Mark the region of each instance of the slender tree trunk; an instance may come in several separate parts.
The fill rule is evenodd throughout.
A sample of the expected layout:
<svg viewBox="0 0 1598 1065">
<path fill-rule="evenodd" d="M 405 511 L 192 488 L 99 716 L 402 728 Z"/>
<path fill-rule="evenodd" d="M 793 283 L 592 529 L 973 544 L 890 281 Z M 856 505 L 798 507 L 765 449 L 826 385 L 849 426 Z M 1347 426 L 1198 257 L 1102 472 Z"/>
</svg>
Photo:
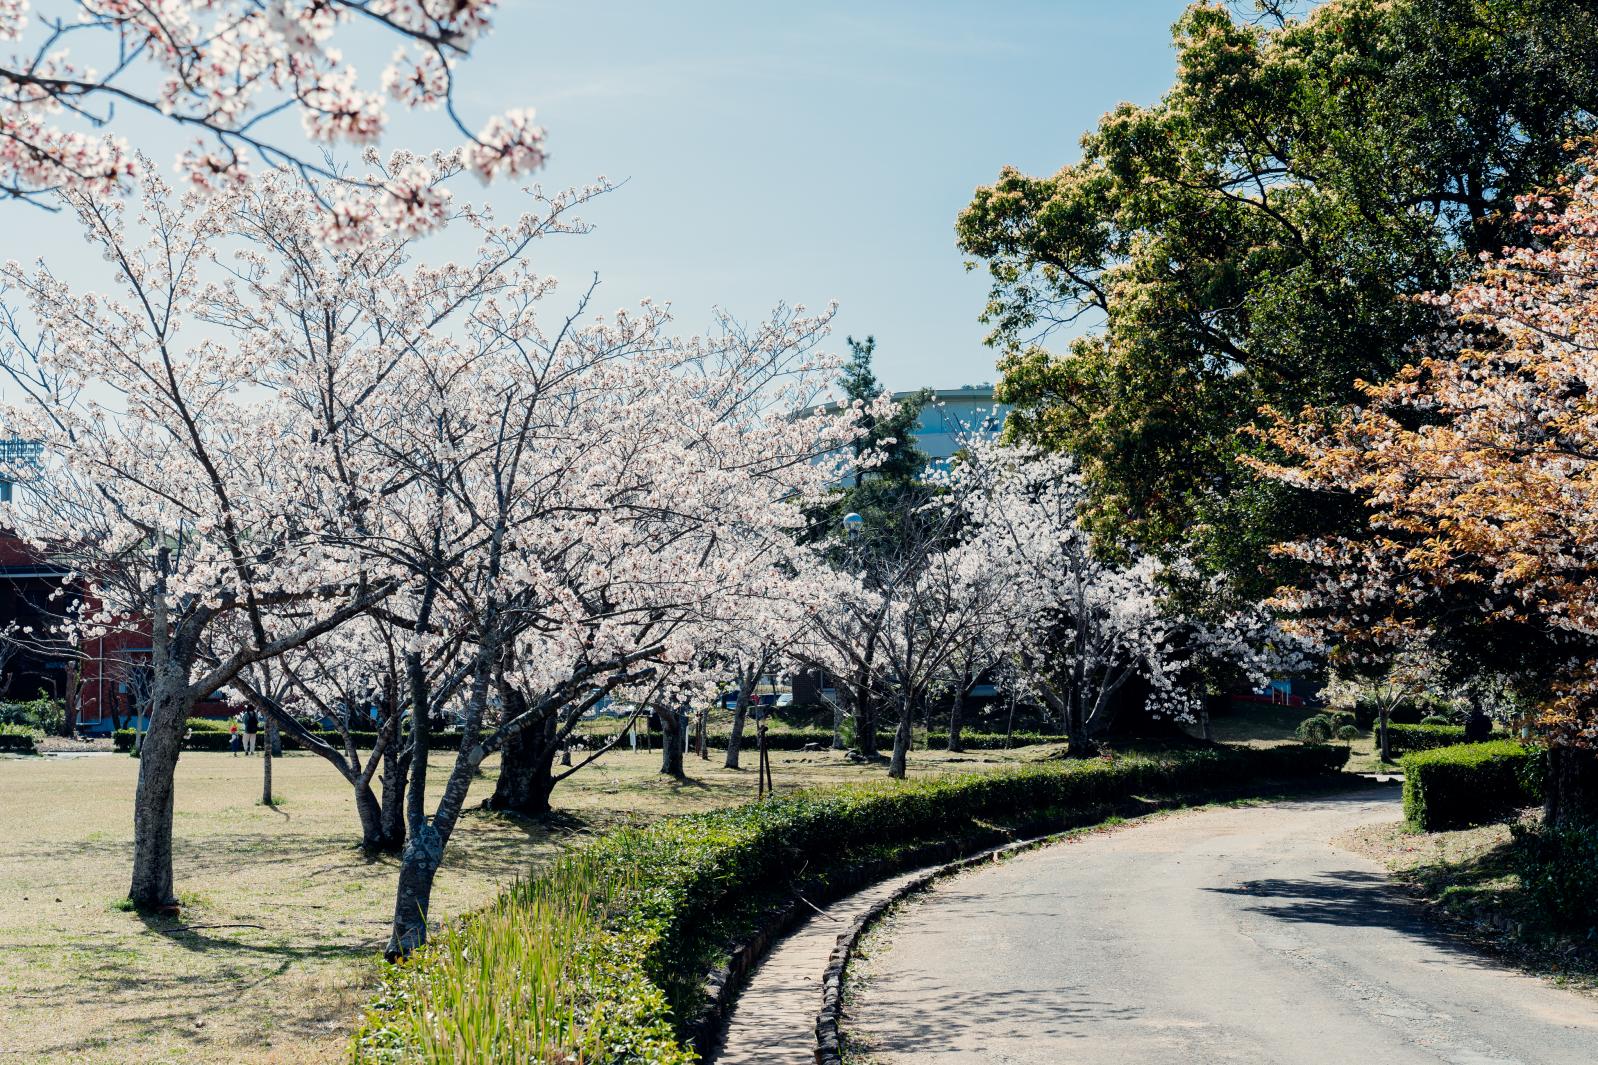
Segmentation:
<svg viewBox="0 0 1598 1065">
<path fill-rule="evenodd" d="M 659 713 L 662 729 L 662 751 L 661 774 L 671 776 L 678 779 L 685 779 L 685 774 L 683 757 L 686 722 L 683 714 L 675 708 L 662 708 Z"/>
<path fill-rule="evenodd" d="M 262 749 L 263 759 L 262 805 L 273 806 L 272 781 L 273 757 L 273 746 L 277 736 L 275 721 L 270 715 L 266 715 Z"/>
<path fill-rule="evenodd" d="M 964 748 L 961 733 L 963 721 L 963 712 L 966 690 L 968 686 L 969 671 L 962 671 L 951 701 L 947 749 L 951 752 L 963 752 Z"/>
<path fill-rule="evenodd" d="M 877 759 L 880 755 L 877 727 L 877 714 L 876 695 L 868 681 L 862 680 L 856 689 L 855 704 L 855 748 L 860 755 L 868 759 Z"/>
<path fill-rule="evenodd" d="M 406 839 L 406 822 L 404 814 L 404 796 L 406 788 L 407 765 L 400 757 L 397 749 L 402 741 L 397 734 L 389 743 L 384 751 L 381 784 L 381 828 L 376 849 L 386 853 L 401 853 Z"/>
<path fill-rule="evenodd" d="M 184 725 L 190 708 L 186 696 L 185 671 L 175 663 L 164 661 L 154 679 L 148 726 L 141 745 L 134 809 L 134 857 L 129 897 L 136 905 L 163 908 L 176 906 L 172 851 L 175 767 L 180 753 Z"/>
<path fill-rule="evenodd" d="M 895 779 L 904 779 L 907 771 L 907 758 L 912 734 L 913 704 L 912 697 L 907 694 L 900 699 L 898 722 L 888 776 Z"/>
<path fill-rule="evenodd" d="M 748 690 L 742 677 L 740 677 L 739 689 L 735 704 L 734 715 L 729 735 L 729 740 L 724 762 L 725 767 L 731 769 L 739 769 L 741 748 L 748 712 Z"/>
<path fill-rule="evenodd" d="M 403 850 L 397 888 L 391 938 L 385 950 L 385 957 L 391 962 L 407 956 L 426 941 L 426 929 L 431 893 L 437 871 L 441 863 L 445 840 L 432 824 L 423 824 L 413 830 Z"/>
<path fill-rule="evenodd" d="M 1598 751 L 1552 743 L 1546 751 L 1544 786 L 1544 816 L 1546 825 L 1559 827 L 1598 824 Z"/>
<path fill-rule="evenodd" d="M 501 751 L 501 767 L 499 779 L 493 794 L 485 803 L 488 808 L 530 816 L 540 816 L 550 811 L 550 797 L 554 785 L 553 766 L 556 745 L 557 725 L 556 714 L 550 714 L 540 724 L 523 729 L 508 736 Z M 524 712 L 518 708 L 509 717 Z"/>
<path fill-rule="evenodd" d="M 362 849 L 369 853 L 384 851 L 389 849 L 383 845 L 384 831 L 384 812 L 370 786 L 356 783 L 353 787 L 356 808 L 362 831 Z"/>
<path fill-rule="evenodd" d="M 79 708 L 79 697 L 81 686 L 81 670 L 77 661 L 68 665 L 66 689 L 63 705 L 64 712 L 61 733 L 63 737 L 71 738 L 75 735 Z"/>
<path fill-rule="evenodd" d="M 1390 710 L 1385 704 L 1379 711 L 1378 726 L 1378 746 L 1381 763 L 1388 763 L 1392 761 L 1389 730 L 1388 729 Z"/>
<path fill-rule="evenodd" d="M 843 707 L 834 696 L 830 701 L 833 713 L 833 731 L 831 747 L 834 750 L 844 750 L 846 746 L 843 740 L 843 723 L 845 716 Z"/>
</svg>

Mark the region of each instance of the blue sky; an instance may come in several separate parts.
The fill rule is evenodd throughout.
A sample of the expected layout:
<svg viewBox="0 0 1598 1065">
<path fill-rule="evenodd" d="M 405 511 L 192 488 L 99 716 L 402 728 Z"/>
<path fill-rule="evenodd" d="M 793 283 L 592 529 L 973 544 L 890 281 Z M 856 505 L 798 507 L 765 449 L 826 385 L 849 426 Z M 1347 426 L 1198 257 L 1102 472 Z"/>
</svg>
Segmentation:
<svg viewBox="0 0 1598 1065">
<path fill-rule="evenodd" d="M 1184 0 L 989 0 L 985 2 L 772 2 L 616 0 L 606 3 L 506 0 L 493 33 L 461 72 L 459 104 L 469 123 L 511 106 L 533 106 L 549 132 L 550 166 L 540 179 L 547 187 L 579 183 L 601 174 L 627 183 L 585 212 L 597 231 L 541 247 L 542 268 L 575 286 L 600 273 L 600 308 L 618 307 L 648 296 L 671 303 L 684 332 L 704 328 L 715 305 L 744 318 L 760 317 L 782 300 L 816 308 L 838 299 L 836 348 L 847 333 L 878 336 L 878 373 L 891 388 L 946 387 L 992 379 L 993 353 L 981 344 L 985 275 L 966 272 L 953 238 L 953 220 L 974 189 L 1008 163 L 1042 174 L 1078 157 L 1078 136 L 1119 101 L 1154 102 L 1173 79 L 1169 28 Z M 4 257 L 45 257 L 59 268 L 74 238 L 71 223 L 12 205 Z M 386 146 L 422 147 L 454 142 L 437 115 L 398 122 Z M 365 80 L 375 81 L 388 49 L 364 62 Z M 508 209 L 513 190 L 500 188 L 488 194 Z"/>
</svg>

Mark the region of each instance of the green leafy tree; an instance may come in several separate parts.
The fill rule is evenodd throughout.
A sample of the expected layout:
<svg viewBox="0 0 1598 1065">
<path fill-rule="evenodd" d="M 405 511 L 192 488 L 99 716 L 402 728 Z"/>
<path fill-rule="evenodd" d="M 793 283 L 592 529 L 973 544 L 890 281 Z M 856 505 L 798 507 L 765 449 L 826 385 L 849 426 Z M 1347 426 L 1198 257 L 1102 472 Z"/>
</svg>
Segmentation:
<svg viewBox="0 0 1598 1065">
<path fill-rule="evenodd" d="M 863 518 L 861 542 L 849 548 L 862 553 L 882 552 L 899 543 L 905 533 L 903 516 L 926 499 L 928 491 L 921 478 L 930 459 L 915 442 L 914 429 L 931 394 L 924 389 L 898 402 L 890 416 L 862 414 L 860 427 L 863 431 L 853 445 L 856 457 L 872 453 L 876 463 L 855 473 L 850 484 L 840 487 L 830 500 L 812 516 L 819 538 L 837 539 L 843 552 L 841 521 L 844 515 L 858 512 Z M 876 342 L 872 335 L 860 341 L 847 337 L 851 356 L 841 371 L 838 383 L 846 402 L 876 400 L 885 391 L 872 366 Z"/>
<path fill-rule="evenodd" d="M 1174 27 L 1179 72 L 1170 91 L 1154 106 L 1120 105 L 1082 139 L 1082 160 L 1044 178 L 1009 169 L 977 193 L 956 224 L 961 248 L 986 264 L 993 283 L 984 319 L 1001 354 L 999 399 L 1015 405 L 1006 425 L 1010 435 L 1076 453 L 1094 489 L 1090 519 L 1106 543 L 1184 544 L 1205 564 L 1258 591 L 1278 583 L 1266 547 L 1343 520 L 1334 504 L 1258 478 L 1236 460 L 1266 445 L 1245 432 L 1265 403 L 1288 411 L 1352 401 L 1356 380 L 1386 380 L 1415 341 L 1440 327 L 1436 312 L 1411 296 L 1449 288 L 1480 256 L 1523 236 L 1513 199 L 1551 182 L 1573 156 L 1572 139 L 1594 130 L 1598 98 L 1598 4 L 1565 0 L 1329 0 L 1298 19 L 1267 3 L 1250 19 L 1216 2 L 1192 4 Z M 1077 334 L 1062 349 L 1047 346 L 1056 332 Z"/>
</svg>

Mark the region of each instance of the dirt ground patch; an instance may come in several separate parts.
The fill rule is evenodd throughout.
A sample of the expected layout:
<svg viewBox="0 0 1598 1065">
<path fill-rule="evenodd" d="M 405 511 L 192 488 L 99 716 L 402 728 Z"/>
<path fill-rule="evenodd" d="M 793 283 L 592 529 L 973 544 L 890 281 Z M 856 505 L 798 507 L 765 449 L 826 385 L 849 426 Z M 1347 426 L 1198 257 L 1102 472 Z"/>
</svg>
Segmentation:
<svg viewBox="0 0 1598 1065">
<path fill-rule="evenodd" d="M 395 861 L 365 858 L 354 845 L 357 824 L 349 787 L 313 755 L 291 754 L 274 762 L 279 808 L 259 806 L 261 759 L 188 751 L 179 762 L 176 817 L 177 883 L 189 932 L 162 933 L 175 922 L 125 911 L 137 762 L 125 756 L 0 757 L 0 800 L 8 838 L 0 859 L 0 1062 L 143 1063 L 306 1063 L 340 1061 L 354 1020 L 371 986 L 391 909 Z M 722 806 L 754 797 L 755 775 L 689 756 L 687 784 L 659 777 L 659 753 L 611 753 L 558 788 L 552 827 L 473 810 L 450 845 L 434 896 L 435 918 L 467 912 L 591 832 L 622 822 Z M 773 754 L 778 790 L 876 777 L 883 768 L 855 766 L 833 752 Z M 915 753 L 911 772 L 984 771 L 1042 753 L 1023 752 Z M 491 764 L 473 791 L 472 804 L 490 792 L 496 771 Z"/>
</svg>

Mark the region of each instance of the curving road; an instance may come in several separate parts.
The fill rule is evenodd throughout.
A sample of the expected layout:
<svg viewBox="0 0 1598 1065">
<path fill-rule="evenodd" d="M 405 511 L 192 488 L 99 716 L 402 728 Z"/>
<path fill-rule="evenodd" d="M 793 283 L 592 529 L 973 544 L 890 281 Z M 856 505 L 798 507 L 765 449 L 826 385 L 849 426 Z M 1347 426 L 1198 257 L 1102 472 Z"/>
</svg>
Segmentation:
<svg viewBox="0 0 1598 1065">
<path fill-rule="evenodd" d="M 849 1032 L 879 1063 L 1103 1065 L 1437 1065 L 1591 1065 L 1598 1060 L 1598 1002 L 1497 967 L 1429 924 L 1417 905 L 1389 891 L 1377 865 L 1328 842 L 1351 827 L 1400 817 L 1396 794 L 1365 792 L 1249 808 L 1203 810 L 1094 835 L 951 878 L 907 905 L 879 937 L 850 1013 Z"/>
</svg>

